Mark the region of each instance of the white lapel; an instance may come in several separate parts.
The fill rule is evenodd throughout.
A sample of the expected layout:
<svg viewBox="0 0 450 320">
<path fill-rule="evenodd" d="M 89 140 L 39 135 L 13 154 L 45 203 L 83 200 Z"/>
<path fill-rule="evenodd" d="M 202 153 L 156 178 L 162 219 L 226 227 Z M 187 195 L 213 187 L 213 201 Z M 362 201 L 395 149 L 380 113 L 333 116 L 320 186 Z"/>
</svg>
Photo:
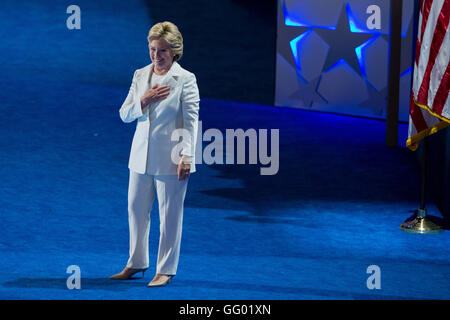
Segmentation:
<svg viewBox="0 0 450 320">
<path fill-rule="evenodd" d="M 172 88 L 177 87 L 180 83 L 179 79 L 181 75 L 181 69 L 180 65 L 176 62 L 174 62 L 169 70 L 165 81 L 164 82 Z M 139 81 L 142 85 L 140 87 L 140 96 L 144 95 L 146 91 L 150 88 L 151 79 L 153 72 L 153 64 L 148 64 L 144 69 L 141 74 Z"/>
<path fill-rule="evenodd" d="M 145 79 L 147 86 L 146 85 L 147 89 L 150 85 L 151 81 L 151 77 L 153 73 L 153 64 L 149 64 L 144 71 L 143 75 L 143 79 Z"/>
<path fill-rule="evenodd" d="M 138 85 L 138 96 L 140 97 L 145 94 L 145 93 L 148 89 L 150 84 L 151 75 L 153 71 L 152 64 L 150 64 L 140 70 L 142 70 L 139 74 L 137 79 Z"/>
<path fill-rule="evenodd" d="M 179 82 L 180 70 L 179 71 L 180 67 L 179 64 L 177 62 L 173 62 L 173 63 L 168 73 L 166 80 L 167 84 L 173 88 L 177 86 Z"/>
</svg>

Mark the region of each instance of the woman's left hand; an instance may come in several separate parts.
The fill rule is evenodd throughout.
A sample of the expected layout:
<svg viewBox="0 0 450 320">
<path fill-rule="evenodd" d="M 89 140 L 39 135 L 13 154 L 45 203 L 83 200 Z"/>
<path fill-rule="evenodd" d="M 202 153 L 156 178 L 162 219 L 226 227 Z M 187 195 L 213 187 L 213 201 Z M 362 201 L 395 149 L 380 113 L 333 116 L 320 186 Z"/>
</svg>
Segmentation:
<svg viewBox="0 0 450 320">
<path fill-rule="evenodd" d="M 189 175 L 190 173 L 191 165 L 190 163 L 186 163 L 184 156 L 183 156 L 179 163 L 177 168 L 178 180 L 182 180 L 186 179 Z"/>
</svg>

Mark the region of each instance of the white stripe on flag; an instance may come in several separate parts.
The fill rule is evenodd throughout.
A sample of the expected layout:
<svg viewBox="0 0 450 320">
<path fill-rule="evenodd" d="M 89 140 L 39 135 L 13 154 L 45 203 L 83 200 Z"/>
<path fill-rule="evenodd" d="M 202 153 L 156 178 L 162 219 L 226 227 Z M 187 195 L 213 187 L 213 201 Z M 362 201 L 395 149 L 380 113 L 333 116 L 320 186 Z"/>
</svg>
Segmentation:
<svg viewBox="0 0 450 320">
<path fill-rule="evenodd" d="M 444 74 L 445 74 L 449 60 L 449 56 L 450 50 L 447 49 L 450 47 L 450 34 L 448 28 L 444 38 L 444 39 L 437 56 L 436 61 L 431 73 L 429 91 L 427 104 L 431 109 L 433 106 L 434 98 L 439 87 Z"/>
<path fill-rule="evenodd" d="M 418 29 L 418 33 L 416 41 L 418 38 L 421 42 L 422 39 L 421 36 L 422 36 L 421 32 L 421 28 L 423 16 L 422 15 L 420 10 L 418 25 L 419 26 Z M 422 8 L 424 3 L 425 2 L 422 2 Z"/>
<path fill-rule="evenodd" d="M 408 133 L 408 137 L 411 137 L 417 134 L 417 132 L 410 115 L 409 120 Z"/>
<path fill-rule="evenodd" d="M 434 0 L 431 7 L 426 26 L 424 31 L 423 38 L 421 45 L 421 50 L 418 63 L 417 74 L 415 71 L 414 78 L 414 87 L 413 85 L 414 96 L 417 100 L 417 95 L 420 87 L 422 83 L 425 72 L 429 62 L 430 49 L 434 33 L 439 16 L 441 10 L 445 0 Z"/>
<path fill-rule="evenodd" d="M 428 129 L 429 128 L 439 123 L 440 121 L 440 119 L 436 117 L 427 111 L 426 109 L 418 107 L 418 108 L 422 114 L 424 119 L 427 124 Z"/>
</svg>

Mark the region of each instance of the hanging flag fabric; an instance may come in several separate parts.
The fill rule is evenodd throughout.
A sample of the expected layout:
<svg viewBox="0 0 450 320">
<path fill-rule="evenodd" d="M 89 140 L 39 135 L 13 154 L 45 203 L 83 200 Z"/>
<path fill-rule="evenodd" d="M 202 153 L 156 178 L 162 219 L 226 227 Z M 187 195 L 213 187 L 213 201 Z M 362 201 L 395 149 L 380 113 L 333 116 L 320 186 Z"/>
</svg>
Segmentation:
<svg viewBox="0 0 450 320">
<path fill-rule="evenodd" d="M 450 125 L 450 104 L 449 100 L 450 82 L 450 36 L 449 29 L 450 7 L 450 0 L 421 0 L 421 6 L 419 18 L 413 79 L 410 108 L 408 139 L 406 145 L 412 150 L 416 150 L 421 139 L 434 133 Z"/>
</svg>

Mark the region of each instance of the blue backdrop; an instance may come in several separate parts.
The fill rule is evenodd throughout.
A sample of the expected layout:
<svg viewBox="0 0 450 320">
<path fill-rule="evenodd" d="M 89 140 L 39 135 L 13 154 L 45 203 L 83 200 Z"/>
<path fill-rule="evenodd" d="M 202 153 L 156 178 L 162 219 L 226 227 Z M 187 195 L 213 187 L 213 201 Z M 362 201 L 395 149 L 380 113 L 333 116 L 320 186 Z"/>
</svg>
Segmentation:
<svg viewBox="0 0 450 320">
<path fill-rule="evenodd" d="M 275 105 L 331 112 L 382 119 L 386 118 L 388 86 L 389 21 L 390 21 L 389 0 L 347 0 L 326 0 L 312 1 L 278 0 L 277 60 Z M 402 18 L 402 48 L 399 114 L 399 121 L 407 122 L 409 115 L 409 104 L 412 64 L 412 48 L 415 37 L 414 32 L 414 1 L 403 1 Z"/>
</svg>

